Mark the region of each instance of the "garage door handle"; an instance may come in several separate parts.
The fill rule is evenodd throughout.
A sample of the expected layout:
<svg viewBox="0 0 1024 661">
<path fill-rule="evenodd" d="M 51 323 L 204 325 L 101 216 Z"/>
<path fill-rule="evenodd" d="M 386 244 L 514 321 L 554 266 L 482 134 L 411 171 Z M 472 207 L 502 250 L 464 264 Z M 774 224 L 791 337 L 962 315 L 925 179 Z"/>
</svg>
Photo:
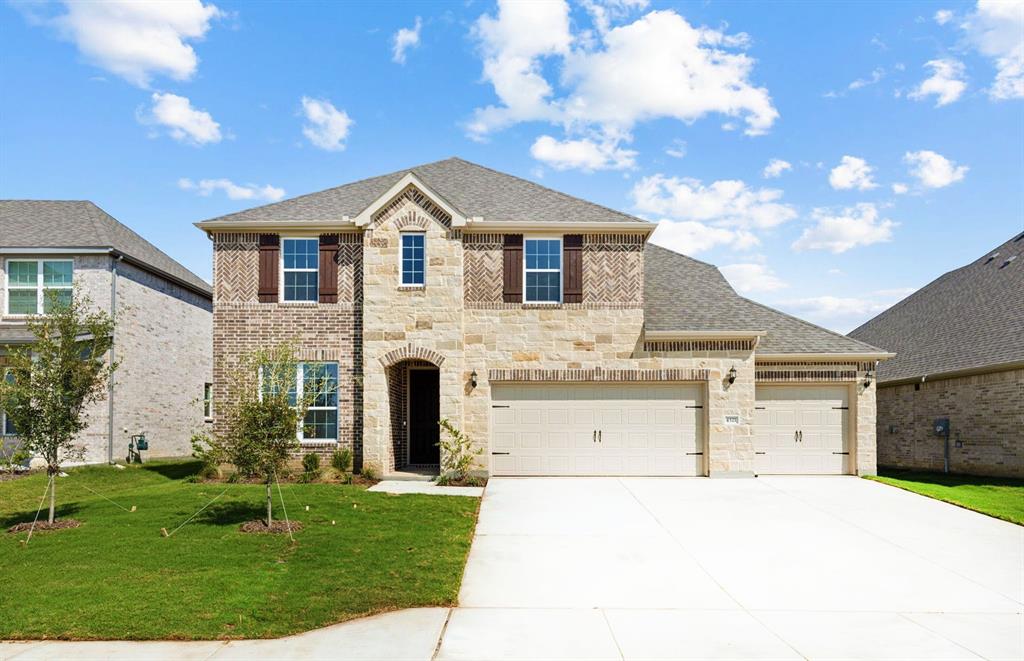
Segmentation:
<svg viewBox="0 0 1024 661">
<path fill-rule="evenodd" d="M 603 442 L 603 430 L 599 430 L 598 433 L 598 441 L 599 443 Z"/>
<path fill-rule="evenodd" d="M 593 442 L 597 443 L 597 430 L 594 430 L 593 433 Z"/>
</svg>

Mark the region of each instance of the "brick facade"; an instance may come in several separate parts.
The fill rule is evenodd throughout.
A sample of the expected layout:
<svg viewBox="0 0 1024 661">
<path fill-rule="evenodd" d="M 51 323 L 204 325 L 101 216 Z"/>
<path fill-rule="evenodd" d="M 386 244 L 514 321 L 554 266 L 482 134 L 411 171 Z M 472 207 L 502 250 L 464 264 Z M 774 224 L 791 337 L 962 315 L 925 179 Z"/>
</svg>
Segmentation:
<svg viewBox="0 0 1024 661">
<path fill-rule="evenodd" d="M 754 379 L 807 377 L 806 367 L 774 366 L 755 364 L 756 343 L 752 339 L 664 341 L 644 342 L 644 233 L 583 233 L 581 303 L 534 305 L 503 302 L 503 234 L 477 233 L 452 226 L 449 216 L 412 187 L 385 204 L 360 234 L 342 235 L 351 268 L 339 268 L 339 276 L 354 283 L 350 289 L 339 283 L 340 303 L 303 306 L 255 303 L 256 235 L 214 234 L 216 306 L 214 328 L 218 396 L 225 394 L 222 379 L 237 356 L 261 344 L 295 339 L 304 347 L 325 353 L 343 365 L 341 418 L 346 422 L 343 442 L 354 447 L 357 461 L 386 474 L 407 462 L 406 385 L 410 366 L 434 366 L 439 372 L 441 417 L 449 418 L 485 450 L 479 468 L 488 471 L 492 383 L 541 380 L 594 382 L 680 381 L 702 385 L 706 406 L 707 472 L 712 475 L 753 475 Z M 874 386 L 859 389 L 855 398 L 856 472 L 874 473 Z M 427 264 L 425 286 L 400 285 L 400 235 L 405 230 L 425 233 Z M 863 365 L 810 364 L 818 380 L 847 382 L 853 387 L 864 375 Z M 729 369 L 737 370 L 736 382 L 728 384 Z"/>
<path fill-rule="evenodd" d="M 923 383 L 881 386 L 878 391 L 877 437 L 879 466 L 942 471 L 944 466 L 944 439 L 934 434 L 933 425 L 937 418 L 950 418 L 950 472 L 967 474 L 1024 477 L 1024 368 L 944 379 L 927 380 Z"/>
</svg>

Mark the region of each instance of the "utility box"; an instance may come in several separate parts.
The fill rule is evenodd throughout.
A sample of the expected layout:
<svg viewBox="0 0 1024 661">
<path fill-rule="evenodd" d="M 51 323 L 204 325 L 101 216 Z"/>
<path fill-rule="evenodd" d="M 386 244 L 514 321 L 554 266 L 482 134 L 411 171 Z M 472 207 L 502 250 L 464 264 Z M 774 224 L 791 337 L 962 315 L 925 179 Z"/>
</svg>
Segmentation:
<svg viewBox="0 0 1024 661">
<path fill-rule="evenodd" d="M 935 418 L 933 429 L 936 436 L 948 436 L 950 431 L 950 423 L 949 418 Z"/>
</svg>

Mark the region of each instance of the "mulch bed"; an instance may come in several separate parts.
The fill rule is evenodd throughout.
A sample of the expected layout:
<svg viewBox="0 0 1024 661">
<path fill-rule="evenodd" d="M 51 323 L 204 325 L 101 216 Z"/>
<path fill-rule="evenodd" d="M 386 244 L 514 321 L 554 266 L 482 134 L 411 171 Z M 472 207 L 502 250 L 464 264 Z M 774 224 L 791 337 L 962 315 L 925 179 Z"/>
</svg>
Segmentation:
<svg viewBox="0 0 1024 661">
<path fill-rule="evenodd" d="M 34 527 L 35 532 L 49 531 L 76 528 L 82 525 L 80 521 L 73 519 L 58 519 L 52 524 L 45 521 L 37 522 Z M 8 533 L 15 533 L 26 532 L 33 528 L 32 522 L 26 522 L 14 525 L 8 529 Z"/>
<path fill-rule="evenodd" d="M 297 532 L 303 530 L 303 523 L 296 521 L 287 522 L 279 520 L 273 521 L 271 526 L 268 528 L 263 520 L 252 520 L 241 524 L 240 531 L 246 533 L 254 533 L 259 534 L 263 533 L 270 534 L 281 534 L 289 532 L 289 522 L 290 524 L 291 532 Z"/>
</svg>

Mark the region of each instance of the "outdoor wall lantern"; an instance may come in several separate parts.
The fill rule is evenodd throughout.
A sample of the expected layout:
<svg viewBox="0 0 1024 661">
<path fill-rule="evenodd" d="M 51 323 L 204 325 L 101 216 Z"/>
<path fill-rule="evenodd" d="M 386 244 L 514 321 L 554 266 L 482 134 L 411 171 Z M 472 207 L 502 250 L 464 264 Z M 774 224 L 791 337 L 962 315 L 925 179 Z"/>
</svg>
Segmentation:
<svg viewBox="0 0 1024 661">
<path fill-rule="evenodd" d="M 732 385 L 735 381 L 737 377 L 737 371 L 733 365 L 727 373 L 727 379 L 729 384 Z"/>
<path fill-rule="evenodd" d="M 472 388 L 476 388 L 478 381 L 478 376 L 477 371 L 473 370 L 470 375 L 470 384 Z"/>
<path fill-rule="evenodd" d="M 869 387 L 871 385 L 873 377 L 873 372 L 869 369 L 865 374 L 864 384 L 865 388 Z"/>
</svg>

